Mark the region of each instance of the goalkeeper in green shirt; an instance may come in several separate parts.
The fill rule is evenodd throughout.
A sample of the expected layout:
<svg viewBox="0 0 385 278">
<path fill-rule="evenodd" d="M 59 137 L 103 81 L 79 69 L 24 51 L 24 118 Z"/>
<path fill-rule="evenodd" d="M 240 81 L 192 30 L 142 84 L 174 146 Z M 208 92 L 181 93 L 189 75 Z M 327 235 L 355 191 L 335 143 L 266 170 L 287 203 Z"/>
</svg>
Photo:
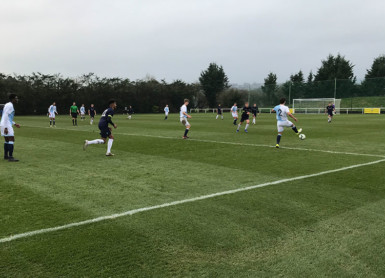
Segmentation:
<svg viewBox="0 0 385 278">
<path fill-rule="evenodd" d="M 78 107 L 77 107 L 75 102 L 73 102 L 73 104 L 70 108 L 70 115 L 72 118 L 73 126 L 77 125 L 77 116 L 79 113 Z"/>
</svg>

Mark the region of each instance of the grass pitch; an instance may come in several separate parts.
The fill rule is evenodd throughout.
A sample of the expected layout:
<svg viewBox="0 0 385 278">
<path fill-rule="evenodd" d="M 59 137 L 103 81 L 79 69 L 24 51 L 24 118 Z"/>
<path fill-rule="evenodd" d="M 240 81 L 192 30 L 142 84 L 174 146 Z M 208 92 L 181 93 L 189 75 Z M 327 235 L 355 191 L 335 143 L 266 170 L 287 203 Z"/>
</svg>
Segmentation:
<svg viewBox="0 0 385 278">
<path fill-rule="evenodd" d="M 385 273 L 385 238 L 385 192 L 384 161 L 379 163 L 286 182 L 255 189 L 153 210 L 91 224 L 36 235 L 0 243 L 0 277 L 268 277 L 272 276 L 301 277 L 329 276 L 336 277 L 382 277 Z M 260 184 L 333 170 L 385 159 L 384 115 L 337 115 L 330 125 L 324 115 L 298 115 L 298 126 L 303 128 L 308 139 L 302 141 L 289 129 L 285 130 L 280 149 L 275 149 L 276 123 L 274 115 L 264 114 L 259 117 L 256 125 L 251 125 L 247 135 L 242 129 L 237 135 L 229 115 L 225 114 L 225 120 L 215 120 L 214 114 L 192 114 L 190 140 L 181 140 L 184 129 L 175 113 L 166 121 L 160 115 L 135 115 L 131 121 L 122 116 L 113 117 L 119 128 L 114 131 L 113 157 L 105 157 L 106 145 L 92 145 L 85 151 L 81 150 L 84 139 L 99 139 L 97 124 L 90 126 L 88 121 L 79 121 L 79 126 L 73 127 L 69 116 L 58 116 L 56 128 L 48 128 L 48 117 L 15 117 L 22 127 L 16 130 L 15 156 L 21 160 L 18 164 L 1 161 L 0 200 L 0 240 L 16 234 L 64 225 L 113 214 Z"/>
</svg>

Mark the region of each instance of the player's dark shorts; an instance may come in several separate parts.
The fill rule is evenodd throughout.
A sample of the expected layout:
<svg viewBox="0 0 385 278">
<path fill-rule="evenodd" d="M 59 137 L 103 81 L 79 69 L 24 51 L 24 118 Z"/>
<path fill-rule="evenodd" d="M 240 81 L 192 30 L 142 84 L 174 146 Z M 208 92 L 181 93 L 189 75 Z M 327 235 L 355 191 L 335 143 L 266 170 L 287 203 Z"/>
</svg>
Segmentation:
<svg viewBox="0 0 385 278">
<path fill-rule="evenodd" d="M 112 134 L 110 128 L 103 126 L 99 126 L 100 132 L 101 137 L 103 138 L 107 138 Z"/>
<path fill-rule="evenodd" d="M 72 118 L 77 118 L 77 113 L 71 113 Z"/>
<path fill-rule="evenodd" d="M 218 115 L 222 115 L 222 111 L 218 111 L 217 113 Z"/>
<path fill-rule="evenodd" d="M 253 113 L 253 116 L 256 117 L 257 117 L 257 113 Z"/>
<path fill-rule="evenodd" d="M 249 120 L 249 115 L 248 114 L 244 115 L 246 114 L 242 114 L 241 119 L 240 123 L 241 122 L 244 122 L 245 120 Z"/>
<path fill-rule="evenodd" d="M 328 112 L 328 116 L 329 116 L 333 117 L 333 112 Z"/>
<path fill-rule="evenodd" d="M 94 118 L 95 114 L 91 113 L 90 112 L 90 117 L 93 118 Z"/>
</svg>

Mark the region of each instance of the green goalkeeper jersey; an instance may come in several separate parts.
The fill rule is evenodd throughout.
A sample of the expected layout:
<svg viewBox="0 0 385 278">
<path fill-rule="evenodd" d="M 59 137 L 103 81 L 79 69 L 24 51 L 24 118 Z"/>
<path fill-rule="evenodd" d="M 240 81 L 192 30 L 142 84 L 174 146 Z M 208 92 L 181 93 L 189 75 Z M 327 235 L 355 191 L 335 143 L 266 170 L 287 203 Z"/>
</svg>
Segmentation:
<svg viewBox="0 0 385 278">
<path fill-rule="evenodd" d="M 71 113 L 77 113 L 78 109 L 78 107 L 76 106 L 72 106 L 70 107 Z"/>
</svg>

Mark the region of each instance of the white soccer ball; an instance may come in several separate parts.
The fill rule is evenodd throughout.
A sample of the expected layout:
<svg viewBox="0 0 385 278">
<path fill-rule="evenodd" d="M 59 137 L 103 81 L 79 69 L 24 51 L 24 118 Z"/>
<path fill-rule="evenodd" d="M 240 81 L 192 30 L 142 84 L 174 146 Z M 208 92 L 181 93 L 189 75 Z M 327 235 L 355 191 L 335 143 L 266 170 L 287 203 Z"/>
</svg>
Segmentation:
<svg viewBox="0 0 385 278">
<path fill-rule="evenodd" d="M 305 134 L 300 134 L 299 137 L 301 140 L 307 139 L 306 138 Z"/>
</svg>

